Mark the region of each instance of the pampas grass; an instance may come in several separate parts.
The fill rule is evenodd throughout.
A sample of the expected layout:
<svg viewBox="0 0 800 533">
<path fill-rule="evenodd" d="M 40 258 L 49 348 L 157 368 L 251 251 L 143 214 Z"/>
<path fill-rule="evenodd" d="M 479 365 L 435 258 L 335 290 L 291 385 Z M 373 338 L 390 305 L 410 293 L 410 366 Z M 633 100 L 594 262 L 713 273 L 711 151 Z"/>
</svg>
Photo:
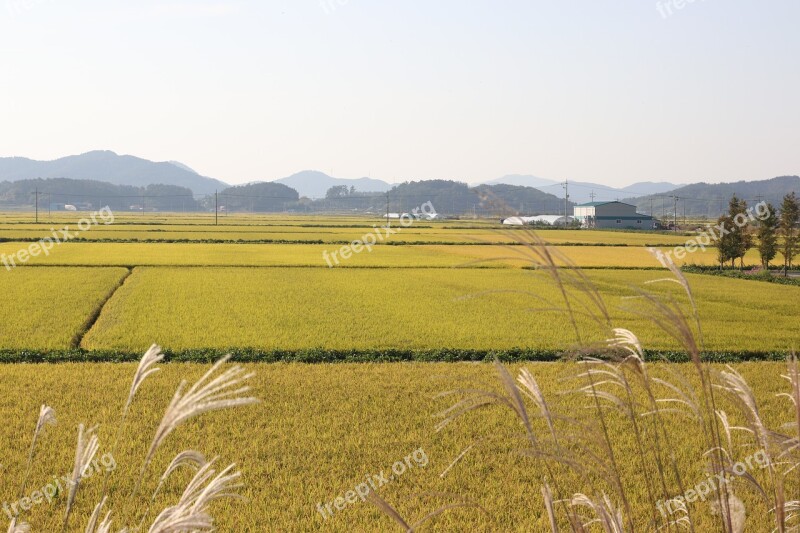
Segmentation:
<svg viewBox="0 0 800 533">
<path fill-rule="evenodd" d="M 239 496 L 234 492 L 243 486 L 237 482 L 241 476 L 239 472 L 233 470 L 235 465 L 231 464 L 218 473 L 213 469 L 216 458 L 202 465 L 197 471 L 185 490 L 177 504 L 166 508 L 157 516 L 149 530 L 150 533 L 165 533 L 175 531 L 183 531 L 187 524 L 195 524 L 194 529 L 201 529 L 213 527 L 213 522 L 208 511 L 210 503 L 221 498 L 235 498 Z"/>
<path fill-rule="evenodd" d="M 16 518 L 13 518 L 9 524 L 8 533 L 30 533 L 31 530 L 29 524 L 25 523 L 21 523 L 17 524 L 16 522 Z"/>
<path fill-rule="evenodd" d="M 52 425 L 56 424 L 56 418 L 55 411 L 50 407 L 43 404 L 40 409 L 40 413 L 35 428 L 30 448 L 25 472 L 19 493 L 19 498 L 23 498 L 26 489 L 35 452 L 37 440 L 44 430 L 47 425 Z"/>
<path fill-rule="evenodd" d="M 218 473 L 214 467 L 217 458 L 207 462 L 202 452 L 187 450 L 177 454 L 167 467 L 152 494 L 137 527 L 133 529 L 115 526 L 116 533 L 126 533 L 145 529 L 154 533 L 200 532 L 214 530 L 212 504 L 219 499 L 239 498 L 237 491 L 242 488 L 241 475 L 232 463 Z M 158 449 L 167 437 L 185 422 L 207 412 L 249 405 L 256 402 L 256 398 L 243 396 L 249 389 L 245 382 L 253 376 L 237 365 L 223 369 L 230 357 L 224 357 L 212 366 L 197 382 L 190 386 L 185 380 L 180 384 L 167 408 L 144 458 L 137 481 L 128 501 L 131 509 L 144 480 L 144 476 Z M 92 465 L 100 447 L 100 443 L 94 427 L 87 428 L 80 423 L 62 524 L 62 532 L 67 530 L 80 492 L 81 482 Z M 133 378 L 127 398 L 123 405 L 112 450 L 116 449 L 124 430 L 126 421 L 133 410 L 135 396 L 147 379 L 159 370 L 155 365 L 163 360 L 161 349 L 153 344 L 142 357 Z M 196 471 L 177 503 L 166 507 L 158 514 L 149 528 L 143 526 L 150 510 L 170 474 L 186 466 Z M 109 472 L 105 476 L 101 500 L 96 504 L 83 529 L 87 533 L 110 533 L 115 520 L 109 505 L 108 486 Z M 43 404 L 34 431 L 20 493 L 24 495 L 38 443 L 47 425 L 55 423 L 55 411 Z M 9 524 L 8 533 L 28 533 L 31 527 L 14 516 Z"/>
<path fill-rule="evenodd" d="M 86 527 L 85 533 L 110 533 L 112 525 L 111 515 L 111 511 L 106 512 L 104 518 L 100 521 L 100 516 L 107 500 L 107 497 L 103 497 L 102 501 L 96 505 L 94 510 Z M 123 528 L 117 533 L 128 533 L 128 528 Z"/>
<path fill-rule="evenodd" d="M 788 531 L 791 522 L 800 519 L 800 497 L 787 498 L 786 475 L 798 475 L 796 486 L 800 490 L 800 371 L 793 356 L 786 377 L 791 390 L 780 395 L 790 400 L 793 420 L 785 425 L 793 436 L 771 429 L 761 416 L 756 395 L 741 375 L 730 367 L 717 372 L 701 358 L 704 343 L 698 307 L 689 282 L 668 256 L 653 248 L 650 253 L 672 275 L 650 283 L 671 283 L 682 287 L 681 299 L 639 288 L 634 311 L 678 341 L 691 360 L 694 380 L 672 367 L 663 369 L 667 376 L 652 377 L 642 344 L 634 332 L 615 326 L 603 301 L 587 277 L 532 232 L 514 232 L 514 237 L 527 236 L 522 246 L 507 247 L 515 256 L 529 258 L 534 269 L 545 272 L 559 288 L 561 302 L 544 302 L 536 295 L 530 295 L 547 310 L 558 309 L 565 313 L 565 324 L 572 326 L 578 344 L 564 356 L 578 359 L 582 370 L 573 377 L 579 384 L 564 394 L 583 395 L 589 417 L 575 417 L 563 412 L 545 397 L 532 371 L 523 367 L 514 379 L 500 362 L 495 363 L 500 391 L 466 389 L 444 392 L 438 398 L 456 398 L 441 414 L 436 432 L 450 427 L 455 420 L 489 408 L 505 408 L 520 422 L 521 434 L 484 436 L 471 443 L 444 472 L 456 468 L 468 451 L 498 439 L 524 440 L 522 455 L 536 461 L 544 473 L 540 483 L 544 517 L 553 533 L 565 528 L 577 532 L 599 529 L 609 533 L 636 531 L 696 531 L 697 513 L 716 517 L 716 528 L 727 533 L 744 532 L 749 515 L 743 499 L 734 494 L 732 483 L 740 480 L 770 507 L 770 517 L 760 517 L 759 527 L 769 521 L 776 532 Z M 730 480 L 716 485 L 703 509 L 676 497 L 694 488 L 686 482 L 689 472 L 705 464 L 708 478 Z M 702 449 L 690 464 L 678 451 L 684 440 L 666 420 L 684 420 L 678 427 L 702 436 Z M 743 473 L 733 468 L 746 449 L 764 452 L 766 459 L 765 474 Z M 604 344 L 587 344 L 582 340 L 591 336 L 579 328 L 577 317 L 588 317 L 607 340 Z M 373 503 L 403 528 L 410 524 L 382 500 L 373 499 Z M 610 433 L 608 419 L 624 422 L 630 434 Z M 621 440 L 628 440 L 623 467 L 620 461 Z M 734 406 L 736 414 L 719 408 L 722 400 Z M 781 472 L 776 469 L 779 460 L 788 466 Z M 671 513 L 657 512 L 665 505 Z"/>
<path fill-rule="evenodd" d="M 64 521 L 62 531 L 66 531 L 74 502 L 82 479 L 87 469 L 90 465 L 99 448 L 99 443 L 98 438 L 91 427 L 87 432 L 81 423 L 78 429 L 78 436 L 73 471 L 69 483 L 69 489 Z"/>
<path fill-rule="evenodd" d="M 242 384 L 254 375 L 250 373 L 245 373 L 242 367 L 235 365 L 212 379 L 212 375 L 229 360 L 230 356 L 226 356 L 221 359 L 199 380 L 184 393 L 187 384 L 185 380 L 181 383 L 167 408 L 151 444 L 142 466 L 137 487 L 134 491 L 135 495 L 146 471 L 157 449 L 171 433 L 187 420 L 208 412 L 253 404 L 257 402 L 256 398 L 239 396 L 251 390 L 248 386 Z"/>
</svg>

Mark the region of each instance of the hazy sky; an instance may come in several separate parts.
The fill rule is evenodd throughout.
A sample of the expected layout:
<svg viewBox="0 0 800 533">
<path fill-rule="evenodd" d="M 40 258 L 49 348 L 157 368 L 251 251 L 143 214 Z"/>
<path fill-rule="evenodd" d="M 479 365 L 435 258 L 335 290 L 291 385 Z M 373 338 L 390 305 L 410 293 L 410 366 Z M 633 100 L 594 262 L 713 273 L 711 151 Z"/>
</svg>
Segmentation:
<svg viewBox="0 0 800 533">
<path fill-rule="evenodd" d="M 164 2 L 144 0 L 0 0 L 0 155 L 48 159 L 102 148 L 155 160 L 179 160 L 206 174 L 232 183 L 276 179 L 304 169 L 317 169 L 342 177 L 372 176 L 390 181 L 437 178 L 477 181 L 515 173 L 625 185 L 637 180 L 706 181 L 760 179 L 800 172 L 800 3 L 796 0 L 661 0 L 485 0 L 293 0 Z"/>
</svg>

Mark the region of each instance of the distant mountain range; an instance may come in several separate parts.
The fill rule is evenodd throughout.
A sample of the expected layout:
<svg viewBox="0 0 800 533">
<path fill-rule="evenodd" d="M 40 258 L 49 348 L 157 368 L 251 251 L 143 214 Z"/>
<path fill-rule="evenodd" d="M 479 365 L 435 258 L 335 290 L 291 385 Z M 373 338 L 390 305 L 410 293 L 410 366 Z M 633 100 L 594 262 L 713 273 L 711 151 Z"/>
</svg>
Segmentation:
<svg viewBox="0 0 800 533">
<path fill-rule="evenodd" d="M 348 179 L 332 177 L 322 172 L 307 170 L 282 179 L 274 180 L 275 183 L 280 183 L 293 188 L 302 196 L 313 198 L 323 198 L 331 187 L 344 185 L 353 187 L 360 192 L 387 192 L 394 185 L 381 180 L 370 178 Z M 595 201 L 611 201 L 629 197 L 663 193 L 675 189 L 680 185 L 664 182 L 639 182 L 623 188 L 615 188 L 596 183 L 569 181 L 570 200 L 579 203 L 591 202 L 593 192 Z M 507 185 L 536 188 L 545 193 L 563 198 L 564 190 L 560 182 L 530 175 L 511 175 L 482 183 L 482 185 Z"/>
<path fill-rule="evenodd" d="M 68 178 L 78 180 L 94 180 L 120 185 L 143 187 L 154 184 L 172 185 L 191 189 L 194 194 L 211 194 L 216 190 L 226 189 L 229 185 L 221 181 L 199 175 L 187 166 L 174 162 L 155 162 L 128 155 L 119 155 L 110 151 L 93 151 L 84 154 L 65 157 L 51 161 L 37 161 L 21 157 L 12 157 L 0 158 L 0 181 L 16 181 L 40 178 Z"/>
<path fill-rule="evenodd" d="M 638 211 L 647 214 L 653 214 L 658 218 L 664 217 L 669 218 L 674 217 L 676 203 L 678 218 L 682 217 L 685 209 L 686 216 L 704 216 L 715 219 L 726 209 L 731 196 L 735 194 L 751 205 L 763 200 L 771 203 L 778 208 L 783 197 L 790 192 L 800 193 L 800 176 L 783 176 L 765 180 L 732 182 L 716 184 L 698 183 L 677 187 L 666 194 L 645 196 L 623 200 L 629 203 L 637 205 Z"/>
<path fill-rule="evenodd" d="M 596 183 L 575 181 L 568 181 L 570 200 L 579 203 L 586 203 L 592 201 L 611 201 L 634 197 L 665 193 L 680 186 L 667 182 L 638 182 L 623 188 L 615 188 Z M 562 197 L 564 196 L 564 188 L 561 182 L 530 175 L 508 175 L 485 183 L 491 185 L 502 184 L 533 187 L 547 193 Z"/>
<path fill-rule="evenodd" d="M 430 180 L 392 184 L 373 178 L 346 179 L 334 177 L 318 171 L 306 170 L 278 180 L 253 182 L 282 186 L 286 189 L 261 187 L 238 191 L 227 190 L 231 209 L 256 207 L 253 198 L 239 205 L 231 199 L 240 195 L 275 196 L 282 209 L 289 202 L 298 202 L 304 210 L 317 208 L 316 204 L 302 198 L 322 199 L 331 187 L 342 186 L 355 189 L 355 195 L 351 194 L 331 205 L 350 206 L 377 210 L 384 203 L 376 201 L 375 194 L 391 191 L 401 202 L 397 209 L 410 209 L 414 201 L 424 201 L 425 194 L 434 195 L 442 211 L 455 213 L 474 211 L 482 206 L 486 208 L 494 201 L 522 214 L 541 213 L 559 213 L 563 211 L 564 189 L 561 182 L 532 175 L 509 175 L 475 186 L 443 180 Z M 155 162 L 129 155 L 119 155 L 110 151 L 93 151 L 84 154 L 65 157 L 51 161 L 38 161 L 21 157 L 0 158 L 0 182 L 17 183 L 17 187 L 5 187 L 0 202 L 24 203 L 30 199 L 33 191 L 23 194 L 25 188 L 40 187 L 40 192 L 67 195 L 69 187 L 78 187 L 77 181 L 103 182 L 148 191 L 165 189 L 147 189 L 153 186 L 179 187 L 196 195 L 212 195 L 216 191 L 222 193 L 231 187 L 222 181 L 201 175 L 186 165 L 177 161 Z M 639 211 L 659 217 L 674 216 L 676 195 L 679 215 L 704 216 L 716 218 L 726 206 L 731 195 L 735 193 L 752 204 L 762 198 L 778 205 L 783 195 L 791 191 L 800 192 L 800 177 L 784 176 L 767 180 L 717 184 L 699 183 L 684 185 L 662 182 L 641 181 L 620 189 L 592 182 L 569 181 L 570 203 L 620 200 L 637 205 Z M 84 193 L 96 189 L 101 196 L 112 194 L 100 185 L 82 183 L 79 188 Z M 64 182 L 52 181 L 64 177 Z"/>
<path fill-rule="evenodd" d="M 318 171 L 306 170 L 278 180 L 274 180 L 274 183 L 278 183 L 289 186 L 294 189 L 302 196 L 310 198 L 325 198 L 327 192 L 331 187 L 345 185 L 349 187 L 353 187 L 360 192 L 385 192 L 391 189 L 392 185 L 384 181 L 365 177 L 356 179 L 335 178 Z"/>
</svg>

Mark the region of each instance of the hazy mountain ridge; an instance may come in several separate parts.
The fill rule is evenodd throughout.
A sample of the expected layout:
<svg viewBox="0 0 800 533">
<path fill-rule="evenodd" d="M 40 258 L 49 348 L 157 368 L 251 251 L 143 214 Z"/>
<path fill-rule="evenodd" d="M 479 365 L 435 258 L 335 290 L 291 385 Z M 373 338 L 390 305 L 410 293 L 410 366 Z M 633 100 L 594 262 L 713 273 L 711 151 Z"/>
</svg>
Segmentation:
<svg viewBox="0 0 800 533">
<path fill-rule="evenodd" d="M 334 177 L 319 171 L 308 170 L 275 180 L 257 180 L 249 184 L 267 183 L 284 186 L 297 192 L 298 197 L 321 199 L 334 186 L 354 187 L 357 194 L 369 196 L 389 192 L 397 196 L 407 194 L 423 203 L 425 193 L 434 194 L 441 206 L 449 205 L 448 213 L 473 211 L 488 197 L 493 197 L 506 208 L 523 214 L 563 212 L 564 189 L 562 182 L 531 175 L 509 175 L 473 186 L 451 180 L 422 180 L 393 184 L 374 178 L 347 179 Z M 190 167 L 177 161 L 155 162 L 129 155 L 119 155 L 110 151 L 94 151 L 49 161 L 37 161 L 22 157 L 0 157 L 0 182 L 58 178 L 135 187 L 146 190 L 148 186 L 173 186 L 191 190 L 196 195 L 212 195 L 216 191 L 222 192 L 232 187 L 222 181 L 200 175 Z M 730 196 L 735 193 L 753 203 L 761 197 L 777 205 L 786 193 L 800 190 L 800 179 L 796 176 L 784 176 L 765 180 L 710 184 L 703 182 L 686 185 L 677 185 L 667 182 L 641 181 L 619 188 L 589 182 L 569 181 L 569 205 L 594 201 L 625 201 L 636 205 L 641 212 L 661 217 L 675 210 L 675 200 L 669 196 L 678 196 L 680 216 L 685 208 L 687 215 L 715 217 L 723 210 Z M 350 197 L 335 203 L 366 209 L 383 209 L 375 199 Z M 260 196 L 281 196 L 281 203 L 295 201 L 288 190 L 273 189 L 267 195 L 259 188 Z M 12 195 L 14 203 L 24 203 L 20 191 Z M 231 207 L 244 209 L 247 205 L 231 202 Z M 39 183 L 46 188 L 57 184 L 51 181 Z M 304 210 L 316 204 L 303 201 Z M 25 187 L 36 186 L 35 181 L 27 181 Z M 403 202 L 396 207 L 412 208 Z M 67 182 L 58 184 L 61 191 Z M 88 186 L 83 184 L 80 191 L 85 191 Z M 455 196 L 449 199 L 448 190 Z"/>
<path fill-rule="evenodd" d="M 685 185 L 661 194 L 625 199 L 626 202 L 637 205 L 640 212 L 651 214 L 651 208 L 657 217 L 668 215 L 674 216 L 676 197 L 679 217 L 683 216 L 684 208 L 687 216 L 703 216 L 715 218 L 726 209 L 731 196 L 735 194 L 752 205 L 762 200 L 770 202 L 777 208 L 785 195 L 792 192 L 800 194 L 800 176 L 781 176 L 765 180 L 732 182 L 712 184 L 703 182 Z"/>
<path fill-rule="evenodd" d="M 271 182 L 286 185 L 294 189 L 302 196 L 310 198 L 324 198 L 327 192 L 331 187 L 345 185 L 349 187 L 355 187 L 358 192 L 386 192 L 393 186 L 385 181 L 366 177 L 354 179 L 336 178 L 319 171 L 309 170 L 305 170 L 284 178 L 274 180 Z"/>
<path fill-rule="evenodd" d="M 184 187 L 192 190 L 194 194 L 212 194 L 215 190 L 225 188 L 229 185 L 219 180 L 199 175 L 184 165 L 176 162 L 155 162 L 129 155 L 119 155 L 110 151 L 93 151 L 78 155 L 69 156 L 50 161 L 38 161 L 21 157 L 0 158 L 0 181 L 15 181 L 40 178 L 65 178 L 79 180 L 90 180 L 122 185 L 141 187 L 158 184 Z"/>
<path fill-rule="evenodd" d="M 592 201 L 609 201 L 620 200 L 627 197 L 632 197 L 663 193 L 679 187 L 679 185 L 667 182 L 654 182 L 646 181 L 638 182 L 622 188 L 618 188 L 596 183 L 569 180 L 569 190 L 570 200 L 579 203 L 586 203 Z M 505 176 L 486 182 L 487 185 L 496 185 L 501 184 L 534 187 L 546 193 L 563 198 L 564 190 L 563 182 L 552 180 L 531 175 L 516 175 Z"/>
</svg>

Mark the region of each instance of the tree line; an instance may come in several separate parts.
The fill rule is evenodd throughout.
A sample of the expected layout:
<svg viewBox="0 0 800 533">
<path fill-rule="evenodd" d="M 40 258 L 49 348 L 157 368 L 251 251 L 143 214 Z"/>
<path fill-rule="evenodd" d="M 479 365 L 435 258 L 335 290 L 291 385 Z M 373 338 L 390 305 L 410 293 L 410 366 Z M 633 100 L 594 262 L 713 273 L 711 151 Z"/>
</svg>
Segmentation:
<svg viewBox="0 0 800 533">
<path fill-rule="evenodd" d="M 744 257 L 749 250 L 756 247 L 760 256 L 762 267 L 767 270 L 779 252 L 783 255 L 784 261 L 783 269 L 787 276 L 794 259 L 800 251 L 800 231 L 797 226 L 800 222 L 800 200 L 793 191 L 784 197 L 779 211 L 770 203 L 765 203 L 765 213 L 753 224 L 738 225 L 735 221 L 747 218 L 748 209 L 747 202 L 734 195 L 729 202 L 728 211 L 716 221 L 720 228 L 739 228 L 720 235 L 718 243 L 718 261 L 721 269 L 729 262 L 734 269 L 737 260 L 741 270 L 744 265 Z"/>
</svg>

